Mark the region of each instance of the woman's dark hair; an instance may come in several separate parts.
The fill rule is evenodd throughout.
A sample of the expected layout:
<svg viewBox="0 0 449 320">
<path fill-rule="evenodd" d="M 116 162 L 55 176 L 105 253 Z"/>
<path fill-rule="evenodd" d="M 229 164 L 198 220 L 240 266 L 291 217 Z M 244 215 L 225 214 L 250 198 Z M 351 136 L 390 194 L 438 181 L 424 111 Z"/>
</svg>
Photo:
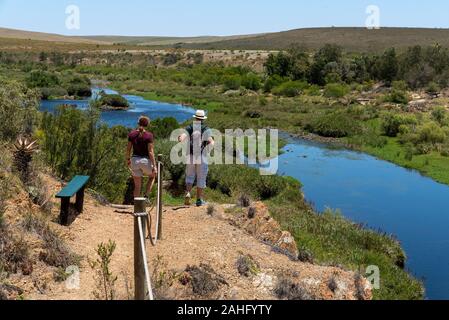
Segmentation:
<svg viewBox="0 0 449 320">
<path fill-rule="evenodd" d="M 150 123 L 150 119 L 148 117 L 144 116 L 142 116 L 141 118 L 140 116 L 138 123 L 139 127 L 138 129 L 140 132 L 140 136 L 142 136 L 145 130 L 149 125 Z"/>
</svg>

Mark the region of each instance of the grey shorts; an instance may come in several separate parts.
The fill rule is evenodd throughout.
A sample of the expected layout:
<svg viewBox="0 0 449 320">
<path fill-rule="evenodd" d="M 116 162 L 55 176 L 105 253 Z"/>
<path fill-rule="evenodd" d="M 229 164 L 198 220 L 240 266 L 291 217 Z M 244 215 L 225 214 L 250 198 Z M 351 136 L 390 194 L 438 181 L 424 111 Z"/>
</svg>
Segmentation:
<svg viewBox="0 0 449 320">
<path fill-rule="evenodd" d="M 152 176 L 153 174 L 153 165 L 150 159 L 146 158 L 137 157 L 133 157 L 131 163 L 131 168 L 133 176 L 136 177 Z"/>
<path fill-rule="evenodd" d="M 203 163 L 204 164 L 188 164 L 186 168 L 186 184 L 189 185 L 193 185 L 195 181 L 196 180 L 198 188 L 205 189 L 207 180 L 208 172 L 209 168 L 207 164 Z"/>
</svg>

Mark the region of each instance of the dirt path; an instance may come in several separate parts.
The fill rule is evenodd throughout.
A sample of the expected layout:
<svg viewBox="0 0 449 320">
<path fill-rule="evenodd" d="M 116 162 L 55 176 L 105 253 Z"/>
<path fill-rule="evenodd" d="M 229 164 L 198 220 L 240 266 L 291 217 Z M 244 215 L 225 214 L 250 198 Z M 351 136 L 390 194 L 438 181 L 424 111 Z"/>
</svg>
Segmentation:
<svg viewBox="0 0 449 320">
<path fill-rule="evenodd" d="M 208 216 L 206 208 L 164 208 L 163 240 L 154 247 L 148 242 L 147 248 L 151 271 L 154 272 L 155 260 L 160 262 L 155 273 L 162 276 L 163 287 L 158 290 L 164 298 L 175 299 L 203 298 L 216 299 L 276 299 L 274 290 L 280 278 L 291 279 L 286 284 L 294 289 L 305 288 L 307 292 L 306 298 L 311 297 L 318 299 L 355 299 L 357 291 L 354 273 L 331 267 L 323 267 L 294 261 L 258 240 L 245 231 L 231 224 L 223 206 L 217 206 L 214 216 Z M 115 241 L 117 248 L 112 260 L 112 272 L 119 277 L 116 286 L 118 299 L 127 299 L 133 297 L 133 215 L 121 213 L 111 207 L 101 205 L 87 194 L 84 213 L 68 228 L 61 228 L 70 247 L 76 253 L 85 257 L 82 262 L 80 276 L 80 288 L 76 290 L 68 290 L 65 284 L 52 284 L 45 294 L 31 294 L 28 298 L 33 299 L 84 300 L 93 299 L 93 292 L 96 287 L 93 270 L 89 266 L 87 257 L 96 258 L 95 248 L 102 242 Z M 211 268 L 223 280 L 218 289 L 205 296 L 194 295 L 191 285 L 182 284 L 178 279 L 184 277 L 187 266 L 199 266 L 203 264 Z M 259 266 L 256 273 L 248 277 L 240 274 L 237 268 L 237 260 L 242 256 L 250 255 Z M 52 181 L 52 192 L 57 190 L 60 186 Z M 170 279 L 171 270 L 177 276 Z M 55 205 L 55 214 L 60 206 Z"/>
</svg>

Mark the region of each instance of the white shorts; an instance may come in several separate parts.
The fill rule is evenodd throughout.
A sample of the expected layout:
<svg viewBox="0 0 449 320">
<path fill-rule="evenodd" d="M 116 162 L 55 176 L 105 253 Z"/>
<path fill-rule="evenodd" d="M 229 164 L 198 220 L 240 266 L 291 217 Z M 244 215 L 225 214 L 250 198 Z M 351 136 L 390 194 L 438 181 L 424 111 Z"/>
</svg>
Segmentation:
<svg viewBox="0 0 449 320">
<path fill-rule="evenodd" d="M 153 174 L 153 165 L 150 159 L 146 158 L 137 157 L 133 157 L 131 163 L 131 168 L 133 176 L 135 177 L 152 176 Z"/>
<path fill-rule="evenodd" d="M 208 165 L 203 163 L 204 164 L 188 164 L 186 170 L 186 184 L 189 185 L 193 185 L 196 179 L 197 183 L 197 187 L 201 189 L 205 189 L 206 187 L 207 177 L 209 168 Z"/>
</svg>

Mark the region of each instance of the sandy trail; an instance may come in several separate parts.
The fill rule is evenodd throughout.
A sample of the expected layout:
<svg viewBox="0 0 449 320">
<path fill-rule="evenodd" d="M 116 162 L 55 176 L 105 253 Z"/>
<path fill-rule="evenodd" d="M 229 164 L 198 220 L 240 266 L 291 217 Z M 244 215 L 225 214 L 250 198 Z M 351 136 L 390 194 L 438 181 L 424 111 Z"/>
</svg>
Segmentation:
<svg viewBox="0 0 449 320">
<path fill-rule="evenodd" d="M 180 274 L 190 265 L 198 266 L 203 263 L 210 265 L 216 273 L 224 277 L 228 285 L 222 286 L 218 292 L 207 298 L 218 299 L 276 299 L 273 290 L 278 278 L 283 275 L 292 275 L 309 288 L 316 298 L 325 299 L 354 299 L 354 274 L 337 268 L 317 266 L 294 261 L 284 255 L 274 251 L 272 247 L 261 242 L 243 230 L 230 224 L 223 206 L 217 206 L 215 216 L 209 216 L 204 208 L 193 207 L 180 209 L 164 207 L 163 238 L 154 248 L 147 240 L 147 250 L 151 270 L 157 257 L 166 263 L 167 270 L 173 270 Z M 85 210 L 70 227 L 60 229 L 72 250 L 83 257 L 80 273 L 80 289 L 68 290 L 65 283 L 58 284 L 52 283 L 44 294 L 35 293 L 30 295 L 29 299 L 72 300 L 86 300 L 93 299 L 93 292 L 96 287 L 94 272 L 89 266 L 88 259 L 96 258 L 95 250 L 98 244 L 113 240 L 118 245 L 112 260 L 111 270 L 118 278 L 116 285 L 117 299 L 133 298 L 133 216 L 111 207 L 101 205 L 89 195 L 86 195 Z M 247 277 L 240 275 L 236 266 L 237 260 L 241 254 L 249 254 L 260 264 L 260 271 L 257 276 Z M 172 298 L 193 298 L 181 284 L 177 282 L 166 293 Z M 331 278 L 336 279 L 340 289 L 334 292 L 327 287 Z M 51 191 L 55 193 L 61 186 L 52 181 Z M 59 206 L 55 200 L 54 215 L 58 212 Z M 124 211 L 132 212 L 132 208 Z"/>
</svg>

